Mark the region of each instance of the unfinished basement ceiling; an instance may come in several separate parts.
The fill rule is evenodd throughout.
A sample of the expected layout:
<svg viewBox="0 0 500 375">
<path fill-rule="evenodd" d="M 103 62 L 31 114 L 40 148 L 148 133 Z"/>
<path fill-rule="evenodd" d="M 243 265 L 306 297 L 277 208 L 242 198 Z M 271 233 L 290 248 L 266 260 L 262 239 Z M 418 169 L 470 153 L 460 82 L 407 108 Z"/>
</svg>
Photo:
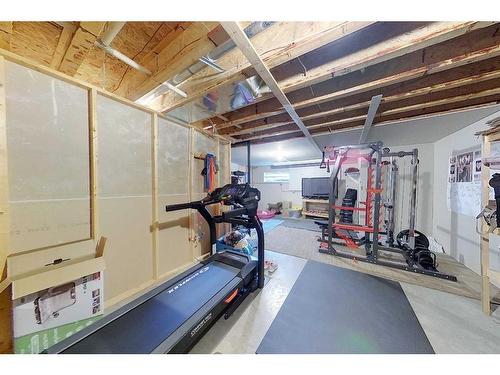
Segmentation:
<svg viewBox="0 0 500 375">
<path fill-rule="evenodd" d="M 238 48 L 219 22 L 179 22 L 0 22 L 0 47 L 37 63 L 105 89 L 115 94 L 184 120 L 198 127 L 226 137 L 235 143 L 246 141 L 260 143 L 304 137 L 297 124 L 302 122 L 313 137 L 363 125 L 372 96 L 383 94 L 382 100 L 374 120 L 375 125 L 423 116 L 474 108 L 500 102 L 500 23 L 492 22 L 272 22 L 244 22 L 239 24 L 249 38 L 250 43 L 301 119 L 293 120 L 266 85 L 262 82 L 243 51 Z"/>
<path fill-rule="evenodd" d="M 422 119 L 414 119 L 402 121 L 389 125 L 375 126 L 370 132 L 366 142 L 382 141 L 389 146 L 402 146 L 429 143 L 434 142 L 500 110 L 500 105 L 495 105 L 482 108 L 467 110 L 455 113 L 434 116 Z M 253 144 L 251 150 L 251 161 L 253 166 L 262 166 L 271 165 L 278 162 L 311 160 L 321 158 L 317 151 L 305 138 L 296 138 L 288 140 L 257 144 Z M 320 147 L 331 145 L 341 146 L 358 143 L 361 132 L 361 128 L 332 134 L 315 137 Z M 232 148 L 232 162 L 246 166 L 247 158 L 245 146 L 237 146 Z M 276 157 L 278 149 L 283 158 Z"/>
</svg>

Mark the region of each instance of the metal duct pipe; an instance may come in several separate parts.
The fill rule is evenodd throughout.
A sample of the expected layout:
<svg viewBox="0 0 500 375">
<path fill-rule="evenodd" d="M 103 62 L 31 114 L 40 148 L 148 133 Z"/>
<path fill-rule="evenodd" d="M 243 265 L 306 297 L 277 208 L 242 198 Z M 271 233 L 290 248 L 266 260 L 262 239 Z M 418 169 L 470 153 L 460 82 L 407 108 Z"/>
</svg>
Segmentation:
<svg viewBox="0 0 500 375">
<path fill-rule="evenodd" d="M 185 93 L 181 94 L 177 92 L 178 86 L 198 72 L 207 67 L 206 63 L 198 61 L 183 71 L 174 76 L 171 80 L 166 82 L 139 98 L 138 102 L 146 104 L 151 98 L 164 94 L 169 89 L 184 97 Z M 204 57 L 208 60 L 214 62 L 236 46 L 232 39 L 228 39 L 227 41 L 216 47 L 205 56 Z M 275 22 L 263 21 L 265 22 L 254 22 L 245 28 L 244 31 L 249 38 L 251 38 L 261 32 L 273 25 Z M 167 85 L 167 83 L 175 88 L 177 90 L 174 90 Z"/>
<path fill-rule="evenodd" d="M 115 57 L 126 64 L 133 68 L 138 70 L 148 75 L 152 75 L 152 72 L 150 71 L 146 68 L 139 64 L 122 53 L 104 44 L 99 40 L 97 40 L 96 42 L 95 40 L 95 45 L 102 49 L 107 53 Z"/>
<path fill-rule="evenodd" d="M 114 39 L 124 26 L 126 22 L 110 22 L 106 31 L 100 38 L 96 40 L 94 44 L 98 47 L 102 49 L 107 53 L 112 56 L 113 56 L 126 64 L 131 67 L 142 72 L 143 73 L 149 75 L 153 73 L 143 66 L 139 64 L 114 48 L 110 47 L 110 45 Z"/>
<path fill-rule="evenodd" d="M 172 78 L 171 83 L 176 86 L 180 84 L 192 76 L 206 67 L 206 63 L 198 62 L 186 69 Z M 213 62 L 217 61 L 218 59 L 231 50 L 236 46 L 232 39 L 230 39 L 216 47 L 205 56 L 206 59 Z M 274 22 L 269 22 L 254 22 L 245 28 L 244 31 L 248 38 L 251 38 L 262 31 L 268 28 L 274 24 Z"/>
</svg>

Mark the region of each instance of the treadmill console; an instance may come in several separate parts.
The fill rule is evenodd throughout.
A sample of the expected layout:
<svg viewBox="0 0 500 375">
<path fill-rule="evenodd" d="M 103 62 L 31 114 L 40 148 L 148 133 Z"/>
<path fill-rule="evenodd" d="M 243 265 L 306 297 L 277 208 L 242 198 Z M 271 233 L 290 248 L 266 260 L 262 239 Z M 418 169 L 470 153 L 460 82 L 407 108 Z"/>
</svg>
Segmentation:
<svg viewBox="0 0 500 375">
<path fill-rule="evenodd" d="M 221 202 L 226 205 L 231 205 L 238 204 L 245 207 L 257 205 L 260 198 L 260 190 L 250 187 L 249 184 L 228 184 L 224 186 L 216 189 L 204 199 L 214 202 Z"/>
</svg>

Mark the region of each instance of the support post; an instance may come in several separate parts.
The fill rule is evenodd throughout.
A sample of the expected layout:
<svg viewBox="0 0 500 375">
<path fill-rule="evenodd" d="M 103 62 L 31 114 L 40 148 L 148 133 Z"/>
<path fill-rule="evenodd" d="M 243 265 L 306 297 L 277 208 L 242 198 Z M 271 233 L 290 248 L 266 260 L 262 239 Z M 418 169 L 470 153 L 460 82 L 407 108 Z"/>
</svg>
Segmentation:
<svg viewBox="0 0 500 375">
<path fill-rule="evenodd" d="M 378 257 L 378 247 L 379 223 L 380 208 L 381 196 L 381 177 L 382 171 L 381 167 L 382 151 L 382 142 L 377 142 L 375 152 L 376 157 L 375 166 L 375 191 L 373 195 L 374 196 L 373 217 L 373 228 L 372 249 L 371 255 L 376 261 Z M 369 160 L 369 164 L 373 161 Z"/>
<path fill-rule="evenodd" d="M 418 172 L 418 149 L 413 149 L 413 154 L 411 162 L 413 167 L 412 170 L 412 178 L 411 182 L 412 184 L 410 200 L 410 205 L 409 228 L 409 246 L 415 251 L 415 236 L 416 214 L 416 198 L 417 194 Z"/>
<path fill-rule="evenodd" d="M 0 282 L 5 279 L 7 275 L 6 264 L 6 259 L 9 252 L 9 245 L 10 225 L 9 212 L 8 171 L 7 136 L 6 129 L 7 125 L 6 108 L 5 75 L 5 60 L 3 56 L 0 56 Z M 11 309 L 12 311 L 11 286 L 2 291 L 0 289 L 0 354 L 5 353 L 9 353 L 13 352 Z"/>
<path fill-rule="evenodd" d="M 250 184 L 251 184 L 251 142 L 249 141 L 246 142 L 247 150 L 247 183 Z"/>
<path fill-rule="evenodd" d="M 97 91 L 91 88 L 88 92 L 88 105 L 89 137 L 89 164 L 90 198 L 90 238 L 96 241 L 99 237 L 98 230 L 99 232 L 98 219 L 98 210 L 97 189 L 98 183 L 97 164 L 98 156 L 97 149 L 98 151 L 97 142 L 97 118 L 96 111 Z"/>
<path fill-rule="evenodd" d="M 158 117 L 156 113 L 153 113 L 151 119 L 151 161 L 152 193 L 152 236 L 153 258 L 153 276 L 156 281 L 159 277 L 159 256 L 158 245 L 159 239 L 158 224 L 159 220 L 158 213 L 158 164 Z"/>
<path fill-rule="evenodd" d="M 489 229 L 484 220 L 485 219 L 481 219 L 481 236 L 480 249 L 481 271 L 481 299 L 482 311 L 489 316 L 491 313 L 489 279 Z M 482 207 L 486 207 L 489 202 L 489 189 L 490 167 L 483 163 L 481 173 L 482 195 Z M 490 135 L 486 135 L 483 139 L 482 159 L 483 161 L 490 155 L 491 147 Z"/>
</svg>

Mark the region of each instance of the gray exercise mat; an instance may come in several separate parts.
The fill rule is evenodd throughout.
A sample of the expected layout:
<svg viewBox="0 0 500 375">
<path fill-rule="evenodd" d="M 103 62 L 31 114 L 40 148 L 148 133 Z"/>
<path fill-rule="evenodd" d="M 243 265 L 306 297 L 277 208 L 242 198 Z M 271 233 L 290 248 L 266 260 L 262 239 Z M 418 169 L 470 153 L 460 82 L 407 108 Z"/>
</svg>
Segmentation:
<svg viewBox="0 0 500 375">
<path fill-rule="evenodd" d="M 281 225 L 289 228 L 293 228 L 313 231 L 317 232 L 321 232 L 321 231 L 320 227 L 316 224 L 315 224 L 314 220 L 308 219 L 298 219 L 282 218 L 283 222 L 282 221 Z"/>
<path fill-rule="evenodd" d="M 308 261 L 257 350 L 258 354 L 282 354 L 319 353 L 323 354 L 374 353 L 411 353 L 419 354 L 435 353 L 399 283 L 346 269 L 312 261 Z"/>
</svg>

